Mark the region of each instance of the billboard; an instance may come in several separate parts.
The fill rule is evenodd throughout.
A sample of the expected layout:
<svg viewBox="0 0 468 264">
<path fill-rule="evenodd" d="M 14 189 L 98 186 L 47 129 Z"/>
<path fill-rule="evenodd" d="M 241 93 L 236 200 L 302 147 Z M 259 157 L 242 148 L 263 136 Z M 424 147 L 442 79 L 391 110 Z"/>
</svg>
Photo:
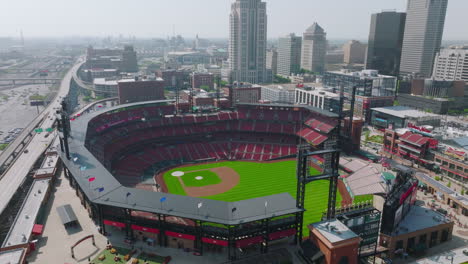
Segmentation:
<svg viewBox="0 0 468 264">
<path fill-rule="evenodd" d="M 395 229 L 398 225 L 400 222 L 402 218 L 403 212 L 403 205 L 400 205 L 400 206 L 397 210 L 395 214 L 393 228 Z"/>
<path fill-rule="evenodd" d="M 400 198 L 399 203 L 400 205 L 403 204 L 406 199 L 413 194 L 413 192 L 417 187 L 418 182 L 417 184 L 417 182 L 415 183 L 404 193 L 402 195 Z"/>
<path fill-rule="evenodd" d="M 37 101 L 30 101 L 30 106 L 44 106 L 45 104 L 46 103 L 42 100 L 38 101 L 40 100 L 35 100 Z"/>
</svg>

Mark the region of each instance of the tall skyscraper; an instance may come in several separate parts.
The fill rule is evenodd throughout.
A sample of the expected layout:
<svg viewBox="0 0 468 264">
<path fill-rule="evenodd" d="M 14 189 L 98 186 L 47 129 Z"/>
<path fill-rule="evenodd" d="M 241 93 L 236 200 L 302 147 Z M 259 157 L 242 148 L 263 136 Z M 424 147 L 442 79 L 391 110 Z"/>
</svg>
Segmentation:
<svg viewBox="0 0 468 264">
<path fill-rule="evenodd" d="M 355 63 L 360 64 L 364 63 L 367 45 L 363 44 L 359 41 L 355 40 L 350 40 L 350 41 L 343 45 L 344 58 L 343 62 L 348 64 L 352 64 Z"/>
<path fill-rule="evenodd" d="M 266 70 L 266 56 L 267 34 L 267 24 L 266 3 L 259 0 L 237 0 L 231 5 L 230 24 L 229 59 L 230 77 L 231 82 L 237 81 L 241 82 L 260 83 L 271 82 L 271 71 Z"/>
<path fill-rule="evenodd" d="M 448 48 L 440 50 L 436 57 L 434 67 L 433 73 L 432 77 L 439 80 L 449 80 L 453 81 L 458 80 L 462 80 L 468 83 L 468 45 L 461 45 L 459 46 L 452 46 Z"/>
<path fill-rule="evenodd" d="M 400 69 L 400 74 L 406 75 L 414 73 L 423 77 L 427 77 L 431 76 L 435 56 L 440 48 L 444 26 L 448 0 L 408 0 L 407 9 L 407 15 L 403 42 L 402 55 Z"/>
<path fill-rule="evenodd" d="M 405 24 L 406 17 L 406 13 L 400 13 L 393 11 L 386 11 L 380 13 L 372 14 L 371 21 L 368 43 L 366 65 L 366 69 L 373 69 L 378 70 L 381 74 L 388 75 L 397 76 L 399 72 Z"/>
<path fill-rule="evenodd" d="M 278 64 L 277 73 L 284 76 L 288 76 L 294 73 L 299 73 L 301 66 L 301 54 L 302 38 L 293 33 L 283 37 L 279 38 L 278 47 Z"/>
<path fill-rule="evenodd" d="M 301 68 L 314 72 L 323 72 L 325 69 L 325 60 L 327 43 L 326 40 L 326 34 L 324 30 L 316 23 L 315 23 L 307 29 L 304 33 L 302 43 L 301 64 Z"/>
</svg>

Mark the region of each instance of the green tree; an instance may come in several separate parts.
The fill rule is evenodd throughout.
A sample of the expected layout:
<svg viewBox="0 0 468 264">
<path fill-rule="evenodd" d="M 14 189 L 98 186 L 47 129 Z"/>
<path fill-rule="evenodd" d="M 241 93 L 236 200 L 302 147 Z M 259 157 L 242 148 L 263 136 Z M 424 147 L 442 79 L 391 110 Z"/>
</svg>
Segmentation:
<svg viewBox="0 0 468 264">
<path fill-rule="evenodd" d="M 301 68 L 300 70 L 300 74 L 315 74 L 315 73 L 309 70 Z"/>
<path fill-rule="evenodd" d="M 284 84 L 285 83 L 291 83 L 291 80 L 288 78 L 283 77 L 279 75 L 275 75 L 274 78 L 274 83 Z"/>
<path fill-rule="evenodd" d="M 210 91 L 210 87 L 207 85 L 202 85 L 198 88 L 205 90 L 206 91 Z"/>
</svg>

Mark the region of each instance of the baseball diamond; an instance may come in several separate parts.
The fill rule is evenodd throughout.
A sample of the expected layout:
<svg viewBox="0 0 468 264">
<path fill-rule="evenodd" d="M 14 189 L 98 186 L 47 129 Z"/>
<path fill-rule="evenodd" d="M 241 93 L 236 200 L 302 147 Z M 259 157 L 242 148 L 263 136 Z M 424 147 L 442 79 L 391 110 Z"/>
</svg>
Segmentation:
<svg viewBox="0 0 468 264">
<path fill-rule="evenodd" d="M 230 202 L 232 202 L 254 198 L 280 193 L 287 192 L 294 197 L 296 196 L 296 160 L 293 159 L 270 162 L 230 161 L 218 162 L 212 162 L 194 165 L 192 164 L 174 168 L 161 173 L 167 187 L 166 191 L 170 193 Z M 313 222 L 320 221 L 322 212 L 326 210 L 327 203 L 328 181 L 324 180 L 311 183 L 307 185 L 306 210 L 303 221 L 306 225 Z M 178 177 L 171 176 L 171 174 L 178 171 L 185 172 L 183 178 L 187 175 L 203 175 L 203 173 L 217 172 L 217 175 L 220 179 L 228 181 L 230 188 L 224 191 L 218 189 L 218 184 L 214 184 L 210 181 L 202 182 L 198 185 L 199 191 L 194 192 L 192 188 L 187 186 L 184 179 L 182 182 Z M 316 169 L 311 168 L 311 175 L 316 175 L 321 173 Z M 341 194 L 337 193 L 337 207 L 341 202 Z M 308 230 L 304 230 L 304 235 L 307 236 Z"/>
</svg>

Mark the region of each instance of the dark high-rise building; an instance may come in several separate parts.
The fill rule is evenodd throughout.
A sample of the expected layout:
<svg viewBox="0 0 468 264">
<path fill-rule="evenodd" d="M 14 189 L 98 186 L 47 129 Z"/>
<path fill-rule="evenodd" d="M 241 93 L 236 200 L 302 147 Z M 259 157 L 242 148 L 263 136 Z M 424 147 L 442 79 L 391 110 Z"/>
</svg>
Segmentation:
<svg viewBox="0 0 468 264">
<path fill-rule="evenodd" d="M 366 68 L 378 70 L 380 74 L 396 76 L 399 72 L 404 30 L 406 17 L 406 13 L 390 12 L 384 11 L 386 12 L 377 13 L 372 15 L 369 35 Z"/>
<path fill-rule="evenodd" d="M 408 0 L 405 28 L 402 50 L 402 57 L 400 67 L 400 74 L 427 77 L 431 77 L 435 57 L 440 48 L 444 26 L 448 0 Z"/>
<path fill-rule="evenodd" d="M 164 81 L 160 78 L 151 81 L 149 80 L 138 80 L 138 78 L 133 79 L 125 79 L 118 81 L 118 95 L 120 104 L 132 103 L 165 99 L 164 94 Z"/>
<path fill-rule="evenodd" d="M 138 72 L 138 67 L 137 56 L 136 52 L 133 47 L 134 46 L 125 46 L 123 51 L 122 54 L 122 60 L 121 71 L 128 72 Z"/>
</svg>

